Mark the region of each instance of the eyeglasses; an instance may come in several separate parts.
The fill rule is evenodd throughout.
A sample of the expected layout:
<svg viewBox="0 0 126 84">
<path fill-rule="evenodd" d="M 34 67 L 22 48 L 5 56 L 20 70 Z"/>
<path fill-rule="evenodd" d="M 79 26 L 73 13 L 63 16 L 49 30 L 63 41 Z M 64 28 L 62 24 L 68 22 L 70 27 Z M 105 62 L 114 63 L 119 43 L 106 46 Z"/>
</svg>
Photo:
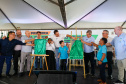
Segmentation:
<svg viewBox="0 0 126 84">
<path fill-rule="evenodd" d="M 106 33 L 101 33 L 104 34 L 108 34 Z"/>
</svg>

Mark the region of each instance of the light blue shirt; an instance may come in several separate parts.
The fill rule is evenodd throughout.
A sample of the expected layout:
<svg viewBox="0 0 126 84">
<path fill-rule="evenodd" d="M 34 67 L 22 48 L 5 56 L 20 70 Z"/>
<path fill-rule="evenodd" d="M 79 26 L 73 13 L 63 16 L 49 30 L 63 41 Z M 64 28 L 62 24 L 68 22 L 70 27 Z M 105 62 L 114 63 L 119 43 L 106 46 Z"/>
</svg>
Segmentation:
<svg viewBox="0 0 126 84">
<path fill-rule="evenodd" d="M 101 46 L 100 44 L 99 47 L 98 45 L 99 50 L 97 54 L 97 59 L 100 61 L 103 55 L 103 53 L 106 54 L 107 57 L 107 49 L 106 45 Z M 107 58 L 105 57 L 103 61 L 103 62 L 107 62 Z"/>
<path fill-rule="evenodd" d="M 59 52 L 60 54 L 60 59 L 67 59 L 68 57 L 68 52 L 67 54 L 68 48 L 67 46 L 62 47 L 64 48 L 60 47 L 59 48 L 58 54 Z"/>
<path fill-rule="evenodd" d="M 90 53 L 94 51 L 94 49 L 93 45 L 91 46 L 87 46 L 89 45 L 84 44 L 84 52 L 86 53 Z M 89 39 L 86 35 L 84 38 L 83 36 L 83 41 L 87 42 L 88 43 L 95 42 L 95 38 L 91 36 Z"/>
<path fill-rule="evenodd" d="M 115 48 L 115 52 L 117 60 L 121 60 L 126 58 L 126 34 L 124 33 L 122 33 L 119 37 L 117 36 L 112 40 L 111 45 L 113 45 Z"/>
</svg>

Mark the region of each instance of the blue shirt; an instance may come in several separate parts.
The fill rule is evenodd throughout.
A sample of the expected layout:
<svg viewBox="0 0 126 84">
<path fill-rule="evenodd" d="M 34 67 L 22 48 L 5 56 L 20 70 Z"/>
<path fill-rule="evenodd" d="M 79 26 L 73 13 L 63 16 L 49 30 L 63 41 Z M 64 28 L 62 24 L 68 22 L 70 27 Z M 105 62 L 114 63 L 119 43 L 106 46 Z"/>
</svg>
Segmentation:
<svg viewBox="0 0 126 84">
<path fill-rule="evenodd" d="M 94 51 L 94 49 L 93 45 L 91 46 L 87 46 L 89 45 L 84 44 L 84 52 L 86 53 L 90 53 Z M 95 42 L 95 38 L 91 36 L 89 39 L 86 35 L 84 38 L 83 36 L 83 41 L 87 42 L 88 43 Z"/>
<path fill-rule="evenodd" d="M 107 62 L 107 57 L 106 59 L 107 54 L 107 49 L 106 45 L 101 46 L 100 44 L 99 47 L 98 45 L 99 50 L 97 54 L 97 59 L 100 61 L 103 55 L 103 53 L 106 54 L 105 58 L 104 58 L 103 62 Z"/>
<path fill-rule="evenodd" d="M 4 56 L 12 56 L 13 52 L 15 46 L 19 44 L 20 45 L 25 45 L 27 43 L 22 43 L 21 41 L 14 39 L 10 41 L 9 40 L 7 37 L 6 39 L 2 40 L 4 39 L 0 39 L 0 44 L 1 48 L 0 52 L 1 50 L 1 55 Z"/>
<path fill-rule="evenodd" d="M 64 48 L 60 47 L 59 48 L 58 54 L 59 52 L 60 54 L 60 59 L 67 59 L 68 57 L 68 52 L 67 54 L 68 48 L 67 46 L 62 47 Z"/>
<path fill-rule="evenodd" d="M 113 45 L 115 48 L 115 52 L 117 60 L 121 60 L 126 58 L 126 34 L 124 33 L 122 33 L 119 37 L 117 36 L 112 40 L 111 45 Z"/>
</svg>

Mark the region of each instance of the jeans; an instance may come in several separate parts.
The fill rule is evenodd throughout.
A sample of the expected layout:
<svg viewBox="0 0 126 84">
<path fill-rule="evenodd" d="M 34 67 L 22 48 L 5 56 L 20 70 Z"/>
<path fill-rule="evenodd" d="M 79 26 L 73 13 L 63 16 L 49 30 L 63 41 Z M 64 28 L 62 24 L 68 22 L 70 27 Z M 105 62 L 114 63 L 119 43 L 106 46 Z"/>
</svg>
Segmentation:
<svg viewBox="0 0 126 84">
<path fill-rule="evenodd" d="M 10 71 L 11 66 L 11 62 L 12 56 L 0 56 L 0 76 L 2 73 L 3 65 L 6 58 L 6 61 L 7 67 L 6 71 L 6 75 L 8 75 Z"/>
<path fill-rule="evenodd" d="M 61 69 L 59 67 L 59 60 L 58 55 L 59 53 L 58 52 L 59 48 L 57 48 L 55 49 L 56 61 L 56 70 L 57 70 Z"/>
<path fill-rule="evenodd" d="M 100 71 L 100 77 L 103 82 L 107 82 L 106 81 L 105 69 L 106 63 L 101 63 L 103 64 L 99 65 Z"/>
<path fill-rule="evenodd" d="M 38 56 L 36 56 L 34 66 L 34 68 L 37 68 L 38 66 Z M 42 68 L 42 57 L 40 57 L 40 68 Z"/>
</svg>

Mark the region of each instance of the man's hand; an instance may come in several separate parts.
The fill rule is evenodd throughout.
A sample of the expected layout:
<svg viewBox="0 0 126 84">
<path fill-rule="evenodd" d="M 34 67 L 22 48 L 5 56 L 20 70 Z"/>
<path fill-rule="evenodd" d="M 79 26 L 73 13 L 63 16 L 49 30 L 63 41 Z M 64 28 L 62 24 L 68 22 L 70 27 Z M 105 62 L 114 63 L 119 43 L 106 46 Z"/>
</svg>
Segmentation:
<svg viewBox="0 0 126 84">
<path fill-rule="evenodd" d="M 100 61 L 98 61 L 98 65 L 101 65 L 103 63 Z"/>
<path fill-rule="evenodd" d="M 3 39 L 3 40 L 8 37 L 5 36 L 1 38 Z"/>
<path fill-rule="evenodd" d="M 47 39 L 49 37 L 47 36 L 46 35 L 44 39 Z"/>
<path fill-rule="evenodd" d="M 36 39 L 32 38 L 32 42 L 33 41 Z"/>
<path fill-rule="evenodd" d="M 58 59 L 60 57 L 58 54 Z"/>
<path fill-rule="evenodd" d="M 73 40 L 77 40 L 76 37 L 72 37 Z"/>
<path fill-rule="evenodd" d="M 94 45 L 92 46 L 95 46 L 95 43 L 93 42 L 90 43 Z"/>
<path fill-rule="evenodd" d="M 31 46 L 34 46 L 36 44 L 31 44 Z"/>
</svg>

